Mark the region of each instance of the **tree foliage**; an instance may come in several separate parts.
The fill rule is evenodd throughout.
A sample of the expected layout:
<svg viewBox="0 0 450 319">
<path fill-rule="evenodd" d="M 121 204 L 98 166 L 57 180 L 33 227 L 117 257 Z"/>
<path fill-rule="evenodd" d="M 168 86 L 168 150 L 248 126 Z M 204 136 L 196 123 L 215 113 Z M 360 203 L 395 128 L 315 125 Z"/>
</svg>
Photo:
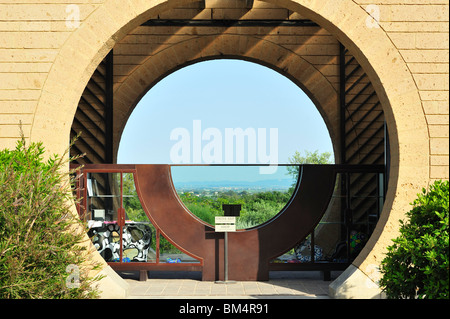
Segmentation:
<svg viewBox="0 0 450 319">
<path fill-rule="evenodd" d="M 67 174 L 60 173 L 66 162 L 56 155 L 45 162 L 43 158 L 44 148 L 41 143 L 33 143 L 27 147 L 22 137 L 15 149 L 0 151 L 0 298 L 93 298 L 99 296 L 93 284 L 98 278 L 88 278 L 88 269 L 96 268 L 96 265 L 88 265 L 85 249 L 82 245 L 83 235 L 78 229 L 84 225 L 72 215 L 71 206 L 73 199 L 71 186 L 74 180 Z"/>
<path fill-rule="evenodd" d="M 393 245 L 388 248 L 387 256 L 382 262 L 381 269 L 382 277 L 380 281 L 380 285 L 386 293 L 388 298 L 401 299 L 405 298 L 436 299 L 449 299 L 449 182 L 436 181 L 430 188 L 428 192 L 424 189 L 413 203 L 413 209 L 407 213 L 407 222 L 401 221 L 400 236 L 393 240 Z"/>
<path fill-rule="evenodd" d="M 306 150 L 304 151 L 305 155 L 303 157 L 301 153 L 302 152 L 296 151 L 293 156 L 288 159 L 290 164 L 331 164 L 332 162 L 331 156 L 332 156 L 331 152 L 325 152 L 321 153 L 320 154 L 318 150 L 311 152 Z"/>
<path fill-rule="evenodd" d="M 306 150 L 304 151 L 305 155 L 304 156 L 297 150 L 292 156 L 288 158 L 289 164 L 293 164 L 293 166 L 288 166 L 287 168 L 288 174 L 292 176 L 296 182 L 298 180 L 299 170 L 299 165 L 304 164 L 332 164 L 333 160 L 331 159 L 332 153 L 330 152 L 324 152 L 320 154 L 318 150 L 311 152 Z M 295 184 L 291 187 L 295 187 Z"/>
</svg>

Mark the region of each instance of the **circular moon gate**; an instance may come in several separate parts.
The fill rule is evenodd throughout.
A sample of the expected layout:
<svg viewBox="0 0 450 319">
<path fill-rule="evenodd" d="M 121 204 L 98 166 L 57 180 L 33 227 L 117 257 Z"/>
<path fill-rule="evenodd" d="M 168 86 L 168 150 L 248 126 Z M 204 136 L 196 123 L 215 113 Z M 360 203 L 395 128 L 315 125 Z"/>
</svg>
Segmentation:
<svg viewBox="0 0 450 319">
<path fill-rule="evenodd" d="M 284 253 L 306 238 L 319 222 L 325 212 L 334 190 L 337 173 L 350 169 L 354 172 L 368 170 L 367 166 L 327 165 L 301 165 L 298 183 L 291 199 L 284 209 L 274 218 L 255 228 L 229 233 L 228 238 L 228 263 L 229 279 L 242 281 L 269 280 L 269 264 L 270 260 Z M 181 202 L 176 192 L 172 182 L 170 165 L 133 165 L 135 169 L 135 178 L 136 189 L 142 205 L 147 215 L 166 237 L 178 247 L 201 260 L 203 265 L 202 274 L 202 279 L 206 281 L 223 280 L 224 276 L 224 241 L 224 234 L 215 232 L 213 227 L 194 217 Z M 374 170 L 373 166 L 369 169 Z"/>
</svg>

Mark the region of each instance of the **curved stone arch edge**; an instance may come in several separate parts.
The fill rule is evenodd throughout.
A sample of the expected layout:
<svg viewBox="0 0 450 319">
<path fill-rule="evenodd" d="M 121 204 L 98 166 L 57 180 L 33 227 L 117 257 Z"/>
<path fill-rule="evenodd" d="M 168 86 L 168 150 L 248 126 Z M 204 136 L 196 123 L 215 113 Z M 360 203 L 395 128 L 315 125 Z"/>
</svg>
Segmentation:
<svg viewBox="0 0 450 319">
<path fill-rule="evenodd" d="M 326 4 L 304 0 L 267 0 L 296 12 L 301 11 L 304 16 L 316 22 L 333 34 L 353 53 L 369 76 L 382 102 L 390 134 L 392 163 L 389 190 L 380 220 L 375 231 L 379 237 L 373 235 L 353 264 L 356 268 L 363 269 L 374 262 L 379 264 L 380 249 L 384 249 L 398 227 L 398 220 L 402 218 L 410 202 L 423 186 L 427 184 L 429 179 L 429 140 L 426 122 L 417 88 L 405 63 L 385 32 L 378 28 L 370 29 L 363 25 L 369 14 L 362 8 L 350 0 L 329 0 Z M 194 0 L 183 0 L 175 1 L 161 0 L 149 4 L 142 1 L 131 4 L 126 2 L 116 0 L 107 2 L 84 21 L 82 27 L 71 35 L 57 57 L 45 82 L 32 125 L 30 140 L 45 140 L 49 146 L 49 153 L 60 153 L 68 145 L 64 138 L 69 135 L 71 120 L 74 115 L 79 98 L 95 68 L 119 39 L 150 16 L 176 5 L 192 2 Z M 54 107 L 66 105 L 62 112 L 69 121 L 61 121 L 61 114 L 55 116 Z M 128 5 L 129 12 L 122 10 L 119 16 L 116 12 L 121 5 Z M 94 33 L 99 27 L 103 27 L 101 34 Z M 73 74 L 78 75 L 79 81 L 73 81 Z M 399 76 L 403 81 L 393 78 L 392 74 Z M 66 92 L 68 96 L 62 97 L 59 92 Z M 56 128 L 61 134 L 51 134 Z M 362 27 L 354 28 L 358 22 Z M 113 19 L 110 14 L 121 19 Z M 89 40 L 94 35 L 96 41 Z"/>
</svg>

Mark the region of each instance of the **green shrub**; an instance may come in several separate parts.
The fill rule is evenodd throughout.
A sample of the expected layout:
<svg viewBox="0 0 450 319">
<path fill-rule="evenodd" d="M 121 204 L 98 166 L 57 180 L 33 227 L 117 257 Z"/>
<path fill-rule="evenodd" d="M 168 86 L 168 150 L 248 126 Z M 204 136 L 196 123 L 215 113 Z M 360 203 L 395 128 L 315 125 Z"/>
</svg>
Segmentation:
<svg viewBox="0 0 450 319">
<path fill-rule="evenodd" d="M 403 299 L 403 298 L 440 299 L 449 299 L 449 182 L 436 181 L 430 188 L 428 192 L 424 189 L 422 194 L 418 194 L 418 198 L 413 203 L 413 209 L 407 213 L 407 223 L 401 222 L 400 236 L 393 240 L 394 244 L 388 248 L 387 257 L 382 261 L 381 268 L 382 277 L 380 283 L 388 298 Z"/>
<path fill-rule="evenodd" d="M 99 296 L 93 282 L 101 278 L 89 278 L 87 274 L 89 269 L 96 269 L 96 265 L 87 263 L 85 248 L 80 245 L 83 239 L 82 231 L 74 231 L 84 227 L 71 211 L 73 179 L 70 175 L 60 173 L 66 162 L 55 155 L 45 162 L 43 158 L 44 150 L 42 143 L 33 143 L 26 147 L 23 137 L 14 150 L 0 150 L 0 298 L 93 298 Z"/>
</svg>

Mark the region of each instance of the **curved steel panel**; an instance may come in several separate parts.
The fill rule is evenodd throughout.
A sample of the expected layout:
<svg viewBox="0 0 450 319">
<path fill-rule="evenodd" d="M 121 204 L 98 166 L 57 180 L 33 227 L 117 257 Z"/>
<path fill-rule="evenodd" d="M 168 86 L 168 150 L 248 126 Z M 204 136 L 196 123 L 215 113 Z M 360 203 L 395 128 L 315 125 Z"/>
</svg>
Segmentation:
<svg viewBox="0 0 450 319">
<path fill-rule="evenodd" d="M 268 280 L 270 260 L 290 249 L 305 238 L 319 222 L 327 207 L 335 186 L 336 173 L 334 165 L 302 165 L 298 185 L 291 200 L 281 213 L 263 225 L 251 229 L 228 234 L 229 264 L 229 280 Z M 181 202 L 173 186 L 170 170 L 170 165 L 136 165 L 136 185 L 143 207 L 151 219 L 162 231 L 164 235 L 183 250 L 197 257 L 203 261 L 203 280 L 223 280 L 224 275 L 223 256 L 223 233 L 215 233 L 213 228 L 192 215 Z"/>
</svg>

